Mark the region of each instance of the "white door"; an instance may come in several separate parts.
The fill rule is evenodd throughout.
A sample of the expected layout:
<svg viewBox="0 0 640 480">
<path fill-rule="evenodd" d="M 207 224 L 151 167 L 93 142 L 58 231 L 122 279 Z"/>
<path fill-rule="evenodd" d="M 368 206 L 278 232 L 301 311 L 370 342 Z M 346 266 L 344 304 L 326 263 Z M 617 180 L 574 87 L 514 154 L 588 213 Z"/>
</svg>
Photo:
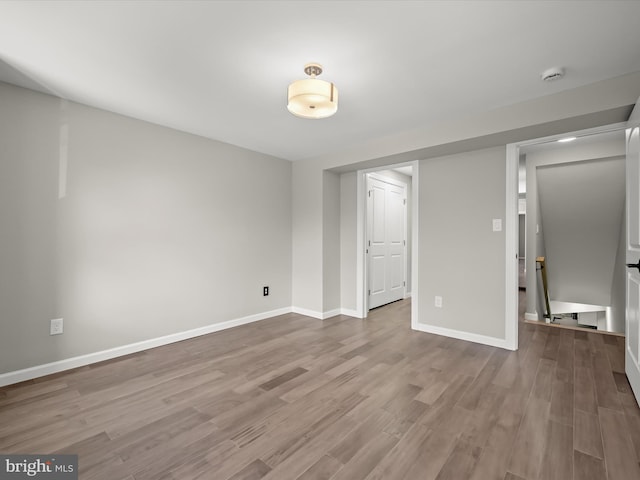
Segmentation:
<svg viewBox="0 0 640 480">
<path fill-rule="evenodd" d="M 368 242 L 367 240 L 369 289 L 369 308 L 374 308 L 403 298 L 405 291 L 405 252 L 406 186 L 385 181 L 378 177 L 368 176 Z"/>
<path fill-rule="evenodd" d="M 625 370 L 637 401 L 640 403 L 640 114 L 637 105 L 630 120 L 626 135 L 627 216 L 627 232 L 626 261 L 627 265 L 638 265 L 638 269 L 630 266 L 627 270 L 626 293 L 626 337 Z"/>
</svg>

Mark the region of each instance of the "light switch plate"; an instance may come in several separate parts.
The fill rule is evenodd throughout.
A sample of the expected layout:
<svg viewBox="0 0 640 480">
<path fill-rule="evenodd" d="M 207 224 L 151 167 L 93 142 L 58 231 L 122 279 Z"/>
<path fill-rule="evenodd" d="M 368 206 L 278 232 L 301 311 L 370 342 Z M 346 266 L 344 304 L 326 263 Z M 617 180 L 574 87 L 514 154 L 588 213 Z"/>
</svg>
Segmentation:
<svg viewBox="0 0 640 480">
<path fill-rule="evenodd" d="M 502 220 L 500 219 L 493 219 L 492 223 L 493 227 L 493 231 L 496 232 L 502 231 Z"/>
</svg>

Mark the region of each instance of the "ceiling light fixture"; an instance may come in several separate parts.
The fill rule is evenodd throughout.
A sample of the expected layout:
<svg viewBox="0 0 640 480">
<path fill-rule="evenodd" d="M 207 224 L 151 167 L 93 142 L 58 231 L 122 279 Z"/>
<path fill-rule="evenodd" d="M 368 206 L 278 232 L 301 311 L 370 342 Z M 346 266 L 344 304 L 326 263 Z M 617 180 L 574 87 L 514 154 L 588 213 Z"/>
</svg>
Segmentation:
<svg viewBox="0 0 640 480">
<path fill-rule="evenodd" d="M 326 81 L 315 78 L 322 73 L 322 66 L 315 63 L 310 63 L 304 66 L 304 72 L 311 78 L 295 81 L 288 86 L 288 100 L 287 109 L 294 115 L 304 118 L 318 119 L 328 117 L 336 113 L 338 105 L 338 91 L 334 84 Z"/>
<path fill-rule="evenodd" d="M 574 137 L 567 137 L 557 140 L 557 142 L 561 143 L 565 143 L 570 142 L 576 140 L 577 137 L 573 136 Z"/>
</svg>

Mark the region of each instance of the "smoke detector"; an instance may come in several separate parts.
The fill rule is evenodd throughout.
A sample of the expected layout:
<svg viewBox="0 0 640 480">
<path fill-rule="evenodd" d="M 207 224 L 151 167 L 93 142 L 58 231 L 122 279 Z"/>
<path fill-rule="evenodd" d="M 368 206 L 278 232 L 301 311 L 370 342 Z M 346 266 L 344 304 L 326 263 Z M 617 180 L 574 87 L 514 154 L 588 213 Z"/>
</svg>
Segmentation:
<svg viewBox="0 0 640 480">
<path fill-rule="evenodd" d="M 560 67 L 555 67 L 548 69 L 541 74 L 541 79 L 546 82 L 554 81 L 560 79 L 564 76 L 565 72 L 564 73 L 564 68 Z"/>
</svg>

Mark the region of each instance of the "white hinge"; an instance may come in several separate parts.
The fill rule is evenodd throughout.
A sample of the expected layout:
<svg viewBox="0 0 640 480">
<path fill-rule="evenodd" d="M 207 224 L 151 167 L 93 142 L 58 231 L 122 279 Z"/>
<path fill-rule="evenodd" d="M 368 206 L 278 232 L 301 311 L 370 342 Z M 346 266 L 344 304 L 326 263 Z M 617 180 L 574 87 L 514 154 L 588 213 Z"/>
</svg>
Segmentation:
<svg viewBox="0 0 640 480">
<path fill-rule="evenodd" d="M 406 205 L 406 199 L 403 199 L 403 205 Z"/>
<path fill-rule="evenodd" d="M 368 244 L 369 248 L 371 246 L 371 242 L 369 239 Z"/>
<path fill-rule="evenodd" d="M 370 189 L 368 192 L 368 196 L 371 197 L 371 195 L 372 191 Z"/>
<path fill-rule="evenodd" d="M 406 240 L 403 240 L 403 246 L 406 246 Z"/>
<path fill-rule="evenodd" d="M 406 286 L 406 281 L 403 281 L 403 286 L 407 287 Z"/>
<path fill-rule="evenodd" d="M 368 295 L 370 296 L 371 295 L 371 291 L 369 289 L 368 291 Z"/>
</svg>

